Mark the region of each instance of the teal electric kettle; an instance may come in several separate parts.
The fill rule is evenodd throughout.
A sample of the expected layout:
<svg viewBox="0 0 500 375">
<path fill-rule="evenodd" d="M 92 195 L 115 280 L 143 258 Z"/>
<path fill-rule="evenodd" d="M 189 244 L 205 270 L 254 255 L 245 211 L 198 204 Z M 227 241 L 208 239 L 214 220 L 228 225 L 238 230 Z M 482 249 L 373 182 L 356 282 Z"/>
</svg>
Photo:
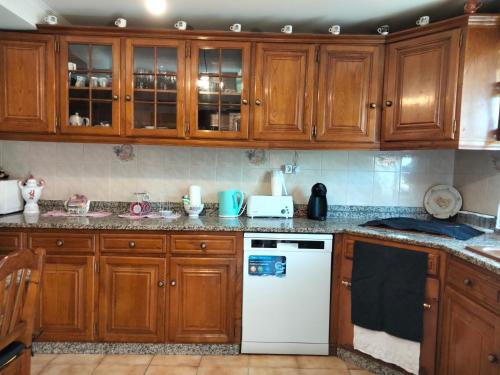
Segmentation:
<svg viewBox="0 0 500 375">
<path fill-rule="evenodd" d="M 244 208 L 244 193 L 239 190 L 226 190 L 218 193 L 219 205 L 219 217 L 236 217 L 240 216 Z"/>
</svg>

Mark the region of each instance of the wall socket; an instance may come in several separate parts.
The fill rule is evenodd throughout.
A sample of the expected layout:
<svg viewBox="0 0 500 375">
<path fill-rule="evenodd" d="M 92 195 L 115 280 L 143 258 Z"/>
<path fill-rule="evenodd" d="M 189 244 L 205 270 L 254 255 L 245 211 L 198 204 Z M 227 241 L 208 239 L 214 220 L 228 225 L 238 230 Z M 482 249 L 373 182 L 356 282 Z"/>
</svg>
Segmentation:
<svg viewBox="0 0 500 375">
<path fill-rule="evenodd" d="M 287 165 L 283 165 L 284 173 L 287 174 L 296 174 L 300 172 L 300 168 L 298 165 L 286 164 Z"/>
</svg>

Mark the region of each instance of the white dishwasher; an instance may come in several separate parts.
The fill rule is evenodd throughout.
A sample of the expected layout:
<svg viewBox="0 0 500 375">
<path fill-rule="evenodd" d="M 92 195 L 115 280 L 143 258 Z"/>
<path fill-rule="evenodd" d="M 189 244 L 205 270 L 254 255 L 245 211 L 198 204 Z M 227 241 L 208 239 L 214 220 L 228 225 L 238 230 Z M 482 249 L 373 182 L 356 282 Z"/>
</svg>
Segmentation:
<svg viewBox="0 0 500 375">
<path fill-rule="evenodd" d="M 329 331 L 332 235 L 318 234 L 262 233 L 244 233 L 244 261 L 242 335 L 241 353 L 293 354 L 327 355 L 329 350 Z"/>
</svg>

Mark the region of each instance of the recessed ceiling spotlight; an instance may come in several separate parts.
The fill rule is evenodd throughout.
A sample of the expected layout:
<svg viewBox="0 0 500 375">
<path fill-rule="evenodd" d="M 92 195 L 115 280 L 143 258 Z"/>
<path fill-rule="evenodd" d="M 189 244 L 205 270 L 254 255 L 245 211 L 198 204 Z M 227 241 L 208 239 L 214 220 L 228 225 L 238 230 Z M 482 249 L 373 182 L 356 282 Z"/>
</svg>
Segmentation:
<svg viewBox="0 0 500 375">
<path fill-rule="evenodd" d="M 166 0 L 146 0 L 145 2 L 147 10 L 151 13 L 155 15 L 159 15 L 165 13 L 167 7 Z"/>
</svg>

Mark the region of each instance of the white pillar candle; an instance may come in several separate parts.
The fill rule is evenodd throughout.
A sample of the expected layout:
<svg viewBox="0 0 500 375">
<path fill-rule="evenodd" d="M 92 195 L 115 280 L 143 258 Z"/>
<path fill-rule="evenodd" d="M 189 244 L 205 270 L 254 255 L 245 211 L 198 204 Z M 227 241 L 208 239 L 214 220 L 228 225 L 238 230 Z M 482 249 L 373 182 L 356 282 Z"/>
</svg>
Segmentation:
<svg viewBox="0 0 500 375">
<path fill-rule="evenodd" d="M 200 186 L 195 185 L 191 185 L 189 188 L 189 193 L 190 205 L 193 206 L 200 206 L 201 204 L 201 190 Z"/>
</svg>

